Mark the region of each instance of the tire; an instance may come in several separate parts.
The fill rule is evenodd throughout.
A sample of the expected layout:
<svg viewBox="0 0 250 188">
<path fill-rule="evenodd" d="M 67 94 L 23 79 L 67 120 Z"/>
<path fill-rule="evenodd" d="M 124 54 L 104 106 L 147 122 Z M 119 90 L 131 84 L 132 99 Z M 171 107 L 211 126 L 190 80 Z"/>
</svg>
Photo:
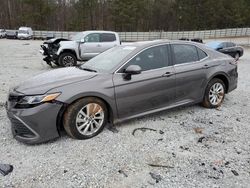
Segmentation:
<svg viewBox="0 0 250 188">
<path fill-rule="evenodd" d="M 207 108 L 218 108 L 222 103 L 224 101 L 226 89 L 225 84 L 221 79 L 215 78 L 208 83 L 208 84 L 206 88 L 203 100 L 202 105 Z"/>
<path fill-rule="evenodd" d="M 59 65 L 63 67 L 67 67 L 76 66 L 77 64 L 77 60 L 74 54 L 70 53 L 62 53 L 59 57 L 58 61 Z"/>
<path fill-rule="evenodd" d="M 238 51 L 234 56 L 235 60 L 239 60 L 240 56 L 240 53 Z"/>
<path fill-rule="evenodd" d="M 65 112 L 63 118 L 63 125 L 66 132 L 69 136 L 75 139 L 79 139 L 81 140 L 85 139 L 89 139 L 99 134 L 103 129 L 107 123 L 108 112 L 105 103 L 99 99 L 92 97 L 87 97 L 89 98 L 84 98 L 77 101 L 68 107 Z"/>
</svg>

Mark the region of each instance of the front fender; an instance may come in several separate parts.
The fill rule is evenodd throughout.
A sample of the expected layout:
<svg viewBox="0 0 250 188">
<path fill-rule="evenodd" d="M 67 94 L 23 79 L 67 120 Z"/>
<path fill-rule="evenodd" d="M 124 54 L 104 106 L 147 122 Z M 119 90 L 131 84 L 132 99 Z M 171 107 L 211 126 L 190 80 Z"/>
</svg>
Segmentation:
<svg viewBox="0 0 250 188">
<path fill-rule="evenodd" d="M 64 103 L 68 105 L 69 105 L 80 99 L 84 98 L 93 97 L 98 98 L 105 102 L 110 113 L 109 115 L 111 122 L 115 123 L 118 118 L 117 108 L 116 104 L 115 99 L 110 98 L 110 96 L 107 96 L 103 94 L 95 92 L 84 92 L 75 95 L 68 99 L 63 102 Z M 60 97 L 57 99 L 60 100 Z"/>
<path fill-rule="evenodd" d="M 62 53 L 67 51 L 68 52 L 73 52 L 77 57 L 78 60 L 79 58 L 79 48 L 78 50 L 79 46 L 78 43 L 74 41 L 62 41 L 58 44 L 60 44 L 60 46 L 56 53 L 58 56 Z"/>
<path fill-rule="evenodd" d="M 73 48 L 68 48 L 60 47 L 56 53 L 57 56 L 58 54 L 58 57 L 61 53 L 66 52 L 74 52 L 72 53 L 76 54 L 77 58 L 79 57 L 78 54 L 78 50 L 76 50 Z"/>
<path fill-rule="evenodd" d="M 77 82 L 59 87 L 50 90 L 51 93 L 57 92 L 61 92 L 61 94 L 57 99 L 57 100 L 67 104 L 69 105 L 76 101 L 76 100 L 87 97 L 96 97 L 102 99 L 109 106 L 113 113 L 113 119 L 115 120 L 117 117 L 117 110 L 115 96 L 115 92 L 113 83 L 112 78 L 112 74 L 101 74 L 100 76 L 96 76 L 88 80 L 82 81 Z"/>
</svg>

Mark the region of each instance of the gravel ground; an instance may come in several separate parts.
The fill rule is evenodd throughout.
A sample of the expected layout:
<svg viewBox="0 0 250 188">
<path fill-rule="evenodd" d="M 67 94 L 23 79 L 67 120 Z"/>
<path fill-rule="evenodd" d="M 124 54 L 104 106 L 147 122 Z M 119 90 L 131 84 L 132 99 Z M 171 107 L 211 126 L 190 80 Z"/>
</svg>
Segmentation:
<svg viewBox="0 0 250 188">
<path fill-rule="evenodd" d="M 12 136 L 8 119 L 3 105 L 6 98 L 9 87 L 38 73 L 52 69 L 44 63 L 38 51 L 41 41 L 19 41 L 2 39 L 0 43 L 0 145 L 0 163 L 10 164 L 14 166 L 13 172 L 6 176 L 0 176 L 0 187 L 15 187 L 19 188 L 36 187 L 157 187 L 249 187 L 250 183 L 250 76 L 250 49 L 245 49 L 245 54 L 239 64 L 239 82 L 238 89 L 227 95 L 223 106 L 219 109 L 206 109 L 197 105 L 175 109 L 130 121 L 115 127 L 118 132 L 105 129 L 103 133 L 92 139 L 81 141 L 72 139 L 65 135 L 55 141 L 44 144 L 32 146 L 22 144 L 15 140 Z M 134 129 L 143 127 L 153 129 L 157 131 L 139 130 L 132 135 Z"/>
</svg>

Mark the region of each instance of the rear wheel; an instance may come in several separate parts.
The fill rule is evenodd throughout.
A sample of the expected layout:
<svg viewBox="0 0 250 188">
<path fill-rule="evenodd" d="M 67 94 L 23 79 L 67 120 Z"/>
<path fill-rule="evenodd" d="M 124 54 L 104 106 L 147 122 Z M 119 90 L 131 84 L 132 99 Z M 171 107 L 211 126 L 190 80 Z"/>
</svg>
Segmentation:
<svg viewBox="0 0 250 188">
<path fill-rule="evenodd" d="M 222 80 L 215 78 L 208 83 L 205 93 L 204 98 L 202 104 L 204 107 L 209 108 L 215 108 L 220 107 L 224 99 L 225 95 L 225 87 L 226 89 L 224 82 Z"/>
<path fill-rule="evenodd" d="M 105 126 L 107 122 L 107 120 L 108 112 L 105 103 L 99 99 L 91 97 L 87 98 L 81 99 L 69 106 L 64 115 L 63 120 L 63 124 L 67 134 L 73 138 L 80 139 L 88 139 L 93 137 L 97 135 L 102 131 Z"/>
<path fill-rule="evenodd" d="M 59 57 L 58 61 L 59 65 L 63 67 L 67 67 L 76 66 L 77 64 L 77 60 L 74 54 L 70 53 L 62 53 Z"/>
</svg>

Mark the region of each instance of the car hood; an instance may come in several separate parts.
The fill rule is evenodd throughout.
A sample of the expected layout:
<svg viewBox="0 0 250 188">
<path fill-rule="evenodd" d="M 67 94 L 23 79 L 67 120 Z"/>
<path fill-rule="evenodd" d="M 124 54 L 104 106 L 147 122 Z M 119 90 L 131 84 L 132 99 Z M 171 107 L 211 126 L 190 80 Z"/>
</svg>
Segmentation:
<svg viewBox="0 0 250 188">
<path fill-rule="evenodd" d="M 71 49 L 75 49 L 77 44 L 77 42 L 75 41 L 60 41 L 60 43 L 59 43 L 61 47 L 61 48 L 65 49 L 66 48 Z"/>
<path fill-rule="evenodd" d="M 53 38 L 51 39 L 50 39 L 44 42 L 44 44 L 53 44 L 51 43 L 56 44 L 57 44 L 61 42 L 62 41 L 70 41 L 70 40 L 62 38 Z"/>
<path fill-rule="evenodd" d="M 55 70 L 49 71 L 38 75 L 30 79 L 23 82 L 19 85 L 14 88 L 15 91 L 22 93 L 26 95 L 36 95 L 43 94 L 47 92 L 52 89 L 75 82 L 87 80 L 92 78 L 96 76 L 98 74 L 97 73 L 81 70 L 75 67 L 71 67 L 67 68 L 62 68 Z"/>
</svg>

